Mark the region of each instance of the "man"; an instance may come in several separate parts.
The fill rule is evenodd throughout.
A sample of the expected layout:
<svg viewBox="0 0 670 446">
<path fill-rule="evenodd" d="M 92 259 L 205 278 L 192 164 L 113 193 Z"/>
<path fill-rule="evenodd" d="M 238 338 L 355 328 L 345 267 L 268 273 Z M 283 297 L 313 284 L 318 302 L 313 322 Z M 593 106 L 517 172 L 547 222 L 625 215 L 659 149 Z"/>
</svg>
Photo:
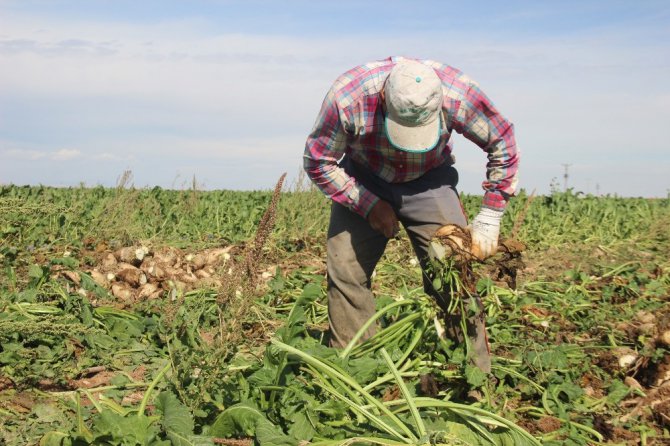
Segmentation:
<svg viewBox="0 0 670 446">
<path fill-rule="evenodd" d="M 327 245 L 328 299 L 331 347 L 344 347 L 374 313 L 375 305 L 370 289 L 372 273 L 385 249 L 388 240 L 399 231 L 399 221 L 405 228 L 422 267 L 426 267 L 429 242 L 437 229 L 446 224 L 468 225 L 456 189 L 458 174 L 453 165 L 451 134 L 454 130 L 476 144 L 487 153 L 485 192 L 482 208 L 471 224 L 474 245 L 486 258 L 495 252 L 501 220 L 507 201 L 515 192 L 518 156 L 512 124 L 502 116 L 475 83 L 457 69 L 433 61 L 393 57 L 355 67 L 338 77 L 327 94 L 313 129 L 307 140 L 304 155 L 304 167 L 311 180 L 333 201 Z M 467 330 L 474 346 L 475 362 L 484 371 L 490 370 L 490 359 L 483 320 L 471 321 Z M 424 279 L 426 293 L 435 294 L 429 282 Z M 365 337 L 373 335 L 376 327 L 370 327 Z"/>
</svg>

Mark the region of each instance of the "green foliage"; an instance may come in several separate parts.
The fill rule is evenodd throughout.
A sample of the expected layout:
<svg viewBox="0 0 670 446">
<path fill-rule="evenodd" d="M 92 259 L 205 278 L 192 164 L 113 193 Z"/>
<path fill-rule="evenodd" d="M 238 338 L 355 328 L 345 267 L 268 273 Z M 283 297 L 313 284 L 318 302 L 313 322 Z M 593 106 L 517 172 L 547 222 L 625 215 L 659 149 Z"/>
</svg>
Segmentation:
<svg viewBox="0 0 670 446">
<path fill-rule="evenodd" d="M 469 364 L 466 347 L 439 337 L 433 322 L 438 310 L 422 291 L 421 275 L 406 240 L 392 240 L 375 278 L 377 336 L 341 351 L 327 347 L 327 312 L 323 271 L 309 256 L 323 258 L 329 203 L 316 191 L 299 191 L 283 194 L 267 262 L 280 263 L 275 276 L 258 295 L 251 315 L 238 325 L 245 331 L 239 345 L 220 345 L 204 335 L 217 332 L 226 313 L 215 290 L 199 290 L 166 300 L 141 302 L 123 310 L 111 306 L 113 298 L 82 271 L 95 260 L 81 253 L 102 241 L 114 248 L 137 240 L 195 248 L 242 242 L 252 236 L 271 193 L 191 190 L 18 187 L 3 185 L 0 189 L 0 395 L 0 444 L 212 445 L 215 438 L 252 439 L 259 445 L 336 444 L 556 444 L 592 444 L 608 442 L 595 419 L 603 417 L 614 427 L 646 437 L 667 435 L 644 414 L 619 422 L 631 399 L 640 395 L 623 381 L 637 372 L 617 367 L 613 351 L 623 346 L 639 354 L 638 369 L 663 361 L 669 350 L 638 329 L 636 313 L 667 314 L 670 291 L 670 266 L 667 262 L 670 201 L 586 196 L 569 192 L 531 199 L 524 194 L 512 201 L 505 215 L 503 233 L 508 235 L 523 214 L 515 235 L 529 245 L 529 257 L 549 264 L 539 277 L 525 271 L 516 291 L 500 285 L 495 274 L 487 272 L 476 288 L 484 301 L 494 361 L 492 376 Z M 81 291 L 53 273 L 59 269 L 79 272 Z M 482 198 L 463 196 L 467 214 L 475 215 Z M 96 377 L 94 368 L 113 376 L 88 389 L 83 382 Z M 536 423 L 547 418 L 555 419 L 554 430 L 539 430 Z M 459 278 L 454 274 L 435 285 L 442 286 Z M 561 260 L 562 251 L 575 252 L 568 262 Z M 462 310 L 474 310 L 469 300 L 463 300 Z"/>
<path fill-rule="evenodd" d="M 212 246 L 245 240 L 252 236 L 271 196 L 270 192 L 256 192 L 181 190 L 120 188 L 68 188 L 0 186 L 0 247 L 8 251 L 2 253 L 5 258 L 11 256 L 11 249 L 39 249 L 59 243 L 79 249 L 83 240 L 92 239 L 122 244 L 137 240 L 161 239 L 175 246 Z M 322 232 L 327 222 L 328 201 L 317 191 L 283 193 L 277 215 L 278 223 L 275 237 L 281 237 L 286 247 L 299 242 L 299 238 L 312 237 Z M 37 212 L 44 218 L 34 218 Z"/>
<path fill-rule="evenodd" d="M 155 422 L 155 420 L 145 416 L 139 417 L 133 417 L 125 416 L 108 410 L 102 412 L 92 420 L 91 438 L 87 440 L 93 443 L 110 445 L 137 446 L 143 446 L 164 444 L 168 444 L 157 440 L 159 429 Z"/>
</svg>

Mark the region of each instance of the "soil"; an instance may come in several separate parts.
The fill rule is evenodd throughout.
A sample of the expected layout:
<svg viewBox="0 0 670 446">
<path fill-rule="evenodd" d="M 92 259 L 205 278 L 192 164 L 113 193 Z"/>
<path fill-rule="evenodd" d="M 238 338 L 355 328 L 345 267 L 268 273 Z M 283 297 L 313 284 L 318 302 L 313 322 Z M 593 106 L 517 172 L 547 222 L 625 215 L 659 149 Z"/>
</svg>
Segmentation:
<svg viewBox="0 0 670 446">
<path fill-rule="evenodd" d="M 543 433 L 548 433 L 553 432 L 561 428 L 562 422 L 558 419 L 554 417 L 549 416 L 539 419 L 536 424 L 539 430 Z"/>
<path fill-rule="evenodd" d="M 113 372 L 107 371 L 102 371 L 89 377 L 74 380 L 70 380 L 68 384 L 71 389 L 89 389 L 109 385 L 111 381 L 117 374 Z"/>
<path fill-rule="evenodd" d="M 0 374 L 0 391 L 1 391 L 12 388 L 14 384 L 10 379 L 5 376 Z"/>
</svg>

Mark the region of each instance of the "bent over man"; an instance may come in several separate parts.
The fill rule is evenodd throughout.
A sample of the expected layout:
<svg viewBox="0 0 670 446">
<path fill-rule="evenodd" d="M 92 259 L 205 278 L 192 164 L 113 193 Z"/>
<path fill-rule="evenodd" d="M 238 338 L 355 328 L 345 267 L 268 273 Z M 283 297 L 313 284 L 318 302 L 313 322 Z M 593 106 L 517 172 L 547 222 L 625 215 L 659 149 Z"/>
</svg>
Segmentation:
<svg viewBox="0 0 670 446">
<path fill-rule="evenodd" d="M 453 165 L 451 135 L 455 130 L 487 152 L 485 191 L 482 208 L 471 224 L 473 243 L 486 256 L 492 255 L 497 246 L 500 223 L 507 201 L 515 193 L 518 156 L 512 124 L 499 113 L 478 85 L 457 69 L 434 61 L 393 57 L 352 68 L 337 78 L 327 94 L 305 147 L 304 167 L 311 180 L 333 201 L 327 243 L 328 304 L 331 347 L 344 347 L 376 310 L 370 287 L 372 274 L 385 249 L 388 239 L 394 236 L 403 224 L 422 267 L 426 267 L 429 242 L 437 229 L 446 224 L 468 225 L 457 192 L 458 174 Z M 490 370 L 490 356 L 482 318 L 471 322 L 467 330 L 474 347 L 475 363 L 484 371 Z M 424 274 L 424 287 L 429 294 L 436 294 Z M 370 327 L 365 337 L 373 335 L 376 327 Z"/>
</svg>

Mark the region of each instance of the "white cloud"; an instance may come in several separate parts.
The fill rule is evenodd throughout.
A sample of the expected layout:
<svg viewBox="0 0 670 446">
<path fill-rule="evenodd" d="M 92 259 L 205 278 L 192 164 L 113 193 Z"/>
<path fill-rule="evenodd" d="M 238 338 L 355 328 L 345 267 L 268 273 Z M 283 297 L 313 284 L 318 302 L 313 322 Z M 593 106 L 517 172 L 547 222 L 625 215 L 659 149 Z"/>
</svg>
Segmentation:
<svg viewBox="0 0 670 446">
<path fill-rule="evenodd" d="M 38 160 L 43 158 L 47 156 L 47 153 L 42 151 L 25 149 L 9 149 L 1 152 L 3 158 L 11 159 L 28 160 Z"/>
<path fill-rule="evenodd" d="M 103 152 L 95 155 L 91 158 L 95 160 L 106 161 L 132 161 L 136 159 L 133 155 L 129 155 L 121 156 L 117 154 L 107 152 Z"/>
<path fill-rule="evenodd" d="M 2 158 L 20 160 L 26 160 L 33 161 L 42 160 L 67 161 L 78 158 L 82 155 L 81 151 L 76 149 L 61 149 L 54 151 L 43 151 L 27 149 L 9 149 L 0 152 Z"/>
<path fill-rule="evenodd" d="M 77 158 L 81 156 L 81 151 L 76 149 L 61 149 L 51 154 L 50 159 L 57 161 L 66 161 L 71 160 Z"/>
</svg>

